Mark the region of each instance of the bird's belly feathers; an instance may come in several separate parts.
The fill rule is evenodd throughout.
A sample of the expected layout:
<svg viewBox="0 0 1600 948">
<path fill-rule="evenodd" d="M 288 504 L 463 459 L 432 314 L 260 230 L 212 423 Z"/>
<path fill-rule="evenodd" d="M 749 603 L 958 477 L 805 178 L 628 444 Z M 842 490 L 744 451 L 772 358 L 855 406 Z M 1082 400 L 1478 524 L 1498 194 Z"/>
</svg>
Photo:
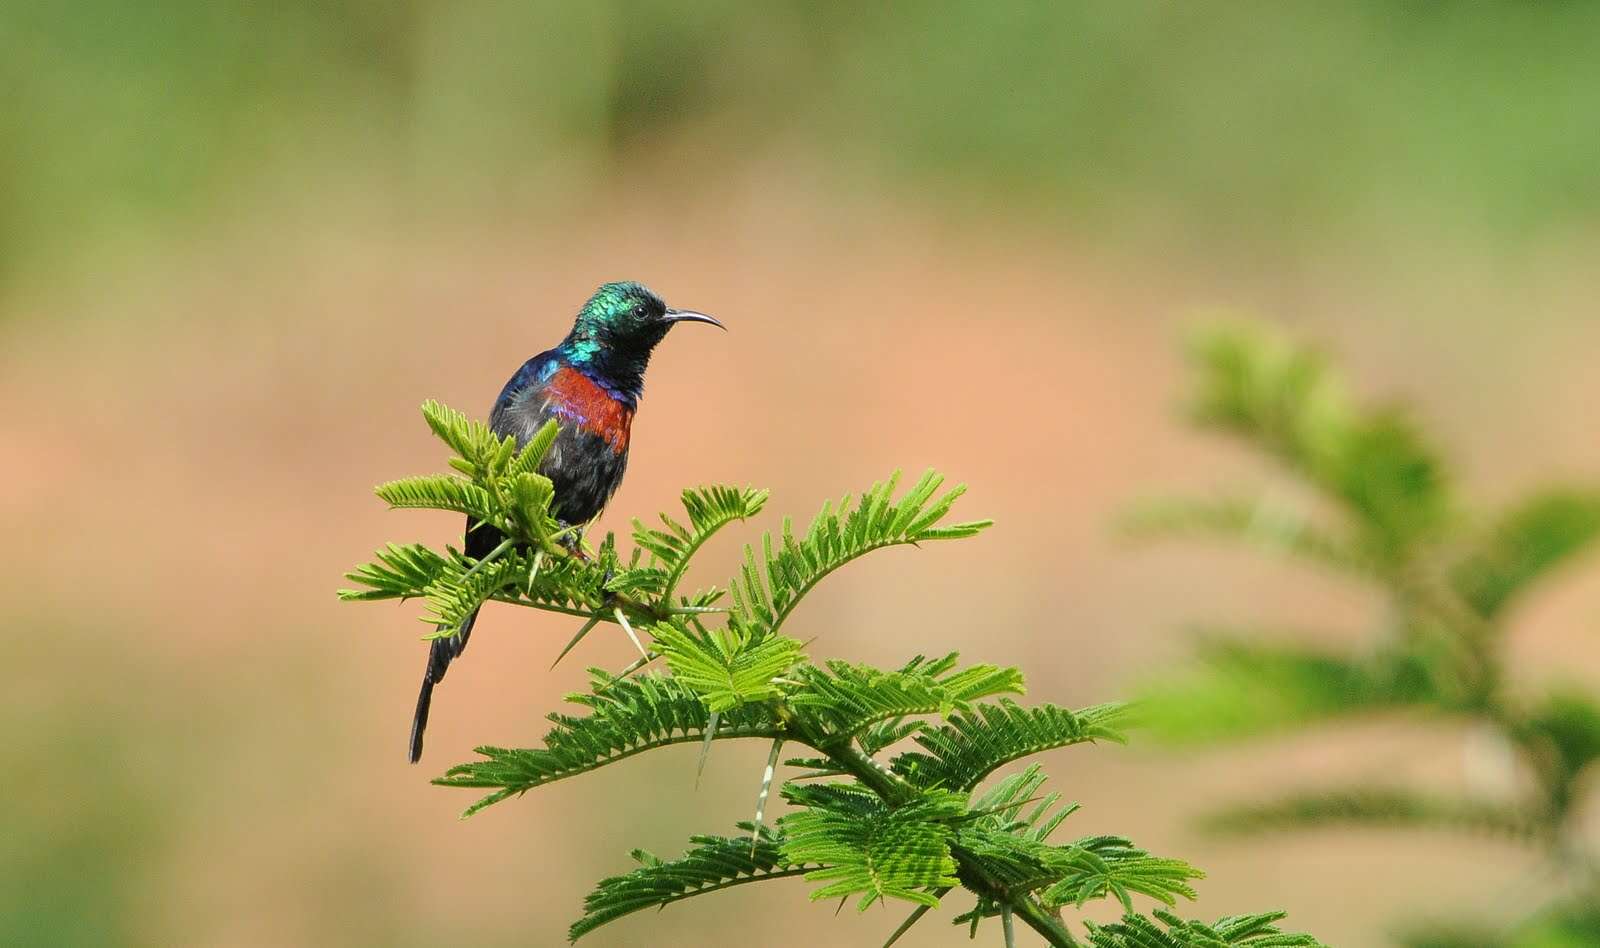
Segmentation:
<svg viewBox="0 0 1600 948">
<path fill-rule="evenodd" d="M 573 525 L 585 523 L 598 515 L 619 487 L 626 467 L 627 451 L 616 452 L 606 440 L 581 429 L 563 429 L 541 466 L 540 472 L 551 479 L 554 489 L 552 511 L 560 520 Z"/>
</svg>

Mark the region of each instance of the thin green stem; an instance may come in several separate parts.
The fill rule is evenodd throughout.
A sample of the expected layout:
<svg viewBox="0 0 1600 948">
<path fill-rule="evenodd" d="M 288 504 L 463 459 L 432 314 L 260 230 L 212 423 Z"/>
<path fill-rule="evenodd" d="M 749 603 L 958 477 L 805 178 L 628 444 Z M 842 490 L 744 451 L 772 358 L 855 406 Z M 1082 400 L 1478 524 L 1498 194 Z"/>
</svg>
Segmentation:
<svg viewBox="0 0 1600 948">
<path fill-rule="evenodd" d="M 576 617 L 587 619 L 594 615 L 593 610 L 564 606 L 548 603 L 533 602 L 511 593 L 501 593 L 489 596 L 489 601 L 501 602 L 522 607 L 535 609 L 561 615 Z M 615 622 L 615 620 L 608 616 L 603 616 L 601 621 Z"/>
<path fill-rule="evenodd" d="M 470 577 L 511 548 L 516 542 L 513 538 L 508 537 L 485 556 L 480 559 L 462 575 L 461 582 Z"/>
<path fill-rule="evenodd" d="M 1013 892 L 992 876 L 981 859 L 957 850 L 952 853 L 957 863 L 957 875 L 964 887 L 983 898 L 1011 910 L 1055 948 L 1078 948 L 1079 944 L 1056 915 L 1038 904 L 1028 892 Z"/>
<path fill-rule="evenodd" d="M 850 739 L 817 740 L 815 736 L 796 729 L 790 739 L 811 747 L 824 755 L 843 772 L 852 776 L 892 805 L 905 803 L 917 798 L 918 792 L 914 787 L 856 747 Z M 968 889 L 1010 909 L 1055 948 L 1078 948 L 1079 943 L 1056 917 L 1035 902 L 1027 893 L 1013 894 L 990 878 L 981 861 L 956 855 L 958 875 Z"/>
<path fill-rule="evenodd" d="M 1021 919 L 1032 928 L 1051 945 L 1055 948 L 1078 948 L 1079 943 L 1055 915 L 1046 910 L 1030 897 L 1024 896 L 1006 902 Z"/>
<path fill-rule="evenodd" d="M 837 739 L 811 743 L 842 770 L 851 775 L 892 805 L 899 805 L 915 799 L 919 793 L 914 787 L 857 748 L 848 739 L 841 741 Z"/>
<path fill-rule="evenodd" d="M 637 659 L 621 671 L 595 688 L 595 694 L 601 694 L 613 685 L 622 682 L 636 672 L 642 669 L 651 662 L 660 657 L 659 653 L 652 651 Z"/>
</svg>

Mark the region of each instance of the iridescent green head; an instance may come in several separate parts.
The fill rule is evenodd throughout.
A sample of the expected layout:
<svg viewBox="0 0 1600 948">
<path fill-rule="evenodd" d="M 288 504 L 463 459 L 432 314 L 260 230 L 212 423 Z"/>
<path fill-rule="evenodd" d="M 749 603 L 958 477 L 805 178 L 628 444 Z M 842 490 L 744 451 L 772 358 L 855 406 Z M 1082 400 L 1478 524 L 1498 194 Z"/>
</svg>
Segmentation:
<svg viewBox="0 0 1600 948">
<path fill-rule="evenodd" d="M 703 313 L 669 308 L 661 298 L 640 283 L 626 281 L 603 284 L 590 298 L 579 312 L 572 330 L 560 348 L 566 359 L 574 365 L 636 397 L 651 351 L 678 322 L 702 322 L 722 327 L 721 322 Z"/>
</svg>

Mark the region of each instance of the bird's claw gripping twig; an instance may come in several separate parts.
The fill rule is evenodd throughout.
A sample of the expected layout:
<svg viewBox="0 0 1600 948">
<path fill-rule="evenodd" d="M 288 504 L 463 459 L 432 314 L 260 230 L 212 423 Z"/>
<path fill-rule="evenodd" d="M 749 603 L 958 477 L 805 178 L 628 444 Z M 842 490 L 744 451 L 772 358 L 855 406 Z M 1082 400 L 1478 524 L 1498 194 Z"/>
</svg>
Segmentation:
<svg viewBox="0 0 1600 948">
<path fill-rule="evenodd" d="M 593 562 L 593 557 L 584 549 L 581 534 L 576 528 L 568 527 L 555 536 L 556 541 L 569 555 L 578 560 L 586 563 Z"/>
</svg>

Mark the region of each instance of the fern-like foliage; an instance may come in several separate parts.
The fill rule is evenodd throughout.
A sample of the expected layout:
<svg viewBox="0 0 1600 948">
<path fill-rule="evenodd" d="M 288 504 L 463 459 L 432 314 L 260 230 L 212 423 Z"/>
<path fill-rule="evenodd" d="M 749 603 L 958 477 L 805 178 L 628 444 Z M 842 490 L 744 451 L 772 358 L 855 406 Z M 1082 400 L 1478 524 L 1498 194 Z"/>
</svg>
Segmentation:
<svg viewBox="0 0 1600 948">
<path fill-rule="evenodd" d="M 1132 539 L 1147 540 L 1179 537 L 1216 538 L 1242 541 L 1272 553 L 1299 560 L 1315 567 L 1325 567 L 1364 576 L 1371 568 L 1357 540 L 1328 527 L 1304 510 L 1276 498 L 1230 495 L 1200 498 L 1167 498 L 1142 504 L 1124 517 L 1119 527 Z"/>
<path fill-rule="evenodd" d="M 993 523 L 985 520 L 946 525 L 942 522 L 965 489 L 960 485 L 936 497 L 945 479 L 930 470 L 899 500 L 892 499 L 900 477 L 898 471 L 886 481 L 875 484 L 853 502 L 848 494 L 836 503 L 825 503 L 805 534 L 797 538 L 787 518 L 779 535 L 764 534 L 759 557 L 754 548 L 746 546 L 744 569 L 733 585 L 736 621 L 754 630 L 757 637 L 775 634 L 806 593 L 831 572 L 857 558 L 884 547 L 972 537 Z"/>
<path fill-rule="evenodd" d="M 1425 704 L 1439 699 L 1438 684 L 1429 680 L 1430 668 L 1414 654 L 1388 649 L 1359 656 L 1317 646 L 1268 641 L 1268 632 L 1253 640 L 1246 631 L 1212 632 L 1197 646 L 1195 659 L 1188 667 L 1150 679 L 1140 711 L 1160 736 L 1182 743 L 1240 738 L 1383 707 Z M 1271 640 L 1282 640 L 1282 633 L 1270 633 Z"/>
<path fill-rule="evenodd" d="M 1063 796 L 1058 792 L 1039 793 L 1047 779 L 1040 766 L 1034 763 L 1023 770 L 998 781 L 991 789 L 973 799 L 972 810 L 981 823 L 1033 841 L 1043 842 L 1049 838 L 1067 817 L 1078 809 L 1078 804 L 1059 806 Z"/>
<path fill-rule="evenodd" d="M 422 413 L 431 430 L 455 452 L 456 457 L 449 459 L 450 466 L 480 484 L 492 484 L 498 480 L 514 479 L 535 472 L 555 439 L 558 427 L 551 421 L 525 444 L 519 446 L 513 437 L 496 435 L 486 424 L 431 399 L 422 405 Z"/>
<path fill-rule="evenodd" d="M 401 599 L 420 596 L 442 573 L 449 558 L 421 544 L 396 545 L 392 543 L 376 553 L 374 561 L 359 567 L 348 574 L 347 578 L 366 587 L 360 590 L 344 589 L 338 592 L 343 601 L 374 601 L 388 599 Z"/>
<path fill-rule="evenodd" d="M 445 559 L 432 579 L 419 591 L 427 607 L 420 619 L 434 629 L 429 637 L 453 635 L 464 618 L 491 600 L 577 615 L 589 615 L 602 607 L 607 598 L 602 588 L 607 575 L 614 569 L 615 552 L 604 548 L 595 559 L 585 560 L 573 556 L 509 549 L 497 557 L 476 563 L 456 554 Z"/>
<path fill-rule="evenodd" d="M 569 938 L 574 941 L 605 924 L 642 909 L 658 909 L 690 897 L 713 893 L 745 884 L 806 874 L 810 867 L 793 861 L 785 853 L 785 839 L 764 828 L 759 831 L 753 844 L 749 834 L 757 831 L 751 823 L 743 823 L 746 835 L 737 838 L 703 835 L 690 837 L 691 847 L 681 858 L 665 861 L 641 849 L 631 853 L 640 866 L 629 873 L 603 880 L 585 900 L 584 915 L 569 928 Z"/>
<path fill-rule="evenodd" d="M 652 528 L 635 519 L 633 536 L 636 546 L 650 554 L 650 563 L 633 571 L 638 575 L 627 581 L 632 587 L 671 601 L 694 556 L 716 533 L 729 524 L 757 516 L 768 498 L 768 491 L 727 487 L 710 487 L 683 491 L 682 500 L 688 520 L 687 525 L 665 514 L 661 515 L 662 528 Z"/>
<path fill-rule="evenodd" d="M 801 661 L 802 645 L 796 640 L 779 636 L 757 639 L 736 629 L 710 631 L 696 630 L 684 625 L 665 625 L 655 628 L 656 646 L 665 657 L 675 677 L 697 693 L 711 711 L 720 712 L 751 702 L 768 700 L 781 693 L 776 679 Z"/>
<path fill-rule="evenodd" d="M 949 849 L 953 823 L 966 815 L 965 797 L 959 794 L 931 793 L 896 807 L 866 788 L 849 784 L 793 784 L 784 789 L 785 798 L 800 809 L 779 822 L 786 839 L 782 849 L 790 861 L 822 865 L 806 875 L 808 881 L 826 883 L 810 893 L 813 900 L 859 896 L 858 909 L 863 910 L 890 897 L 936 907 L 939 901 L 933 890 L 956 886 L 956 865 Z"/>
<path fill-rule="evenodd" d="M 1168 737 L 1189 741 L 1226 739 L 1379 710 L 1416 712 L 1468 721 L 1477 740 L 1495 744 L 1509 783 L 1519 788 L 1508 800 L 1463 787 L 1446 791 L 1336 785 L 1304 788 L 1261 802 L 1227 808 L 1211 820 L 1211 827 L 1237 833 L 1350 824 L 1443 829 L 1512 839 L 1543 855 L 1563 884 L 1600 905 L 1600 851 L 1576 823 L 1576 805 L 1600 762 L 1600 698 L 1580 688 L 1512 683 L 1505 650 L 1514 604 L 1600 542 L 1600 487 L 1543 487 L 1499 510 L 1476 514 L 1457 495 L 1448 463 L 1419 426 L 1395 408 L 1360 406 L 1322 356 L 1267 330 L 1235 327 L 1212 330 L 1199 338 L 1194 350 L 1197 377 L 1193 416 L 1202 426 L 1231 433 L 1282 465 L 1297 485 L 1287 495 L 1305 498 L 1297 508 L 1250 497 L 1166 501 L 1133 516 L 1133 531 L 1143 535 L 1226 535 L 1293 554 L 1296 562 L 1364 583 L 1382 605 L 1380 621 L 1338 651 L 1235 633 L 1206 642 L 1192 667 L 1153 678 L 1141 713 Z M 1127 930 L 1139 945 L 1164 945 L 1143 929 Z M 1475 945 L 1492 942 L 1479 930 L 1468 939 Z"/>
<path fill-rule="evenodd" d="M 1453 511 L 1453 494 L 1440 457 L 1404 413 L 1390 406 L 1367 411 L 1355 406 L 1343 383 L 1320 355 L 1279 337 L 1247 327 L 1220 327 L 1196 337 L 1192 352 L 1202 377 L 1191 413 L 1198 423 L 1236 434 L 1263 448 L 1349 510 L 1362 529 L 1366 555 L 1391 563 L 1444 524 Z"/>
<path fill-rule="evenodd" d="M 1237 806 L 1216 812 L 1205 823 L 1213 831 L 1237 835 L 1288 829 L 1316 828 L 1340 825 L 1360 825 L 1396 828 L 1427 828 L 1471 831 L 1523 841 L 1534 839 L 1541 830 L 1538 817 L 1498 802 L 1446 798 L 1393 787 L 1358 786 L 1350 788 L 1294 793 L 1269 802 Z"/>
<path fill-rule="evenodd" d="M 1470 917 L 1480 913 L 1462 913 L 1450 918 L 1413 926 L 1402 932 L 1398 942 L 1404 948 L 1587 948 L 1600 943 L 1600 907 L 1591 898 L 1581 897 L 1558 900 L 1531 916 L 1507 925 L 1504 920 L 1490 917 Z"/>
<path fill-rule="evenodd" d="M 824 667 L 807 666 L 794 675 L 800 686 L 791 698 L 792 704 L 824 733 L 855 736 L 882 722 L 901 722 L 910 715 L 947 714 L 969 710 L 973 701 L 1002 694 L 1019 694 L 1024 690 L 1021 675 L 1016 669 L 979 664 L 955 671 L 958 655 L 953 653 L 931 662 L 919 656 L 900 669 L 886 672 L 869 666 L 836 661 L 827 662 Z M 879 747 L 883 736 L 869 738 L 869 745 Z"/>
<path fill-rule="evenodd" d="M 814 899 L 854 900 L 859 909 L 897 900 L 917 909 L 897 935 L 959 888 L 975 905 L 957 921 L 1020 918 L 1054 946 L 1077 944 L 1058 912 L 1098 899 L 1118 899 L 1131 912 L 1136 897 L 1164 904 L 1195 897 L 1193 866 L 1149 854 L 1120 836 L 1094 836 L 1057 844 L 1048 838 L 1076 808 L 1041 790 L 1045 777 L 1036 765 L 976 792 L 983 779 L 1008 763 L 1056 747 L 1102 739 L 1119 740 L 1120 706 L 1101 705 L 1074 712 L 1052 705 L 1022 707 L 1023 677 L 1015 668 L 919 656 L 892 670 L 841 661 L 812 663 L 801 641 L 783 632 L 804 596 L 828 573 L 874 549 L 974 536 L 988 521 L 946 522 L 962 487 L 943 490 L 943 478 L 930 471 L 897 498 L 898 475 L 823 509 L 801 537 L 789 523 L 745 551 L 744 567 L 731 584 L 684 594 L 693 558 L 719 530 L 762 511 L 765 491 L 713 486 L 683 492 L 683 517 L 661 516 L 659 528 L 636 523 L 626 554 L 610 535 L 591 545 L 550 519 L 550 484 L 537 470 L 556 430 L 549 426 L 527 445 L 496 437 L 482 424 L 430 402 L 423 410 L 432 429 L 452 450 L 454 475 L 416 477 L 381 486 L 378 494 L 393 507 L 436 509 L 491 525 L 509 538 L 480 559 L 418 545 L 390 545 L 348 576 L 363 588 L 340 593 L 355 601 L 420 597 L 433 635 L 452 635 L 466 616 L 490 602 L 526 607 L 582 621 L 558 660 L 602 621 L 616 625 L 645 654 L 619 674 L 591 668 L 587 691 L 567 696 L 577 711 L 552 714 L 543 741 L 526 748 L 479 747 L 477 759 L 451 768 L 434 783 L 482 793 L 466 816 L 542 785 L 582 775 L 670 745 L 700 745 L 702 761 L 714 742 L 748 738 L 766 744 L 768 765 L 754 785 L 754 818 L 739 824 L 745 836 L 696 836 L 676 860 L 635 851 L 636 868 L 598 883 L 567 935 L 574 940 L 633 913 L 744 884 L 803 875 Z M 766 808 L 775 788 L 789 810 L 768 822 Z M 895 746 L 910 739 L 919 747 L 894 755 Z"/>
<path fill-rule="evenodd" d="M 1063 853 L 1063 877 L 1045 892 L 1043 898 L 1047 905 L 1082 905 L 1088 901 L 1112 895 L 1119 900 L 1127 911 L 1133 911 L 1132 893 L 1137 893 L 1149 896 L 1169 906 L 1176 904 L 1178 898 L 1192 899 L 1197 896 L 1189 882 L 1205 874 L 1182 860 L 1154 856 L 1136 847 L 1126 838 L 1111 836 L 1096 836 L 1077 841 Z"/>
<path fill-rule="evenodd" d="M 1196 896 L 1190 883 L 1204 874 L 1182 860 L 1153 856 L 1120 837 L 1094 835 L 1064 845 L 1050 844 L 1048 838 L 1077 807 L 1059 807 L 1059 793 L 1038 794 L 1046 779 L 1037 765 L 1005 779 L 973 802 L 974 819 L 959 827 L 951 848 L 965 860 L 977 862 L 1004 890 L 1028 892 L 1044 909 L 1057 910 L 1064 906 L 1079 907 L 1092 900 L 1116 897 L 1127 912 L 1134 912 L 1133 895 L 1141 894 L 1167 905 Z M 1001 913 L 1001 906 L 981 897 L 975 907 L 953 921 L 976 927 L 981 920 Z"/>
<path fill-rule="evenodd" d="M 548 513 L 554 490 L 550 481 L 536 472 L 558 433 L 555 422 L 548 423 L 523 445 L 512 436 L 497 436 L 486 425 L 434 401 L 424 403 L 422 411 L 432 431 L 456 452 L 449 465 L 466 476 L 466 480 L 437 476 L 415 477 L 382 485 L 376 491 L 393 506 L 452 510 L 470 514 L 515 538 L 540 548 L 548 547 L 561 526 Z"/>
<path fill-rule="evenodd" d="M 1115 726 L 1126 713 L 1126 706 L 1115 704 L 1100 705 L 1075 712 L 1049 704 L 1027 709 L 1007 699 L 953 715 L 945 725 L 921 731 L 914 739 L 923 750 L 903 752 L 892 760 L 892 769 L 919 787 L 970 790 L 996 769 L 1012 761 L 1050 749 L 1099 740 L 1121 742 L 1125 739 Z"/>
<path fill-rule="evenodd" d="M 705 740 L 708 719 L 700 695 L 675 677 L 652 673 L 621 681 L 597 669 L 591 670 L 593 692 L 568 696 L 569 701 L 589 710 L 587 715 L 550 714 L 553 727 L 544 737 L 544 747 L 533 749 L 477 748 L 484 760 L 458 765 L 434 782 L 442 786 L 495 790 L 468 809 L 468 815 L 502 799 L 557 780 L 577 776 L 652 749 Z M 722 715 L 713 739 L 756 738 L 770 740 L 782 735 L 781 727 L 767 708 L 752 704 Z"/>
<path fill-rule="evenodd" d="M 1155 911 L 1153 920 L 1131 914 L 1117 923 L 1105 925 L 1090 924 L 1090 943 L 1093 948 L 1233 948 L 1238 945 L 1253 948 L 1312 948 L 1320 943 L 1308 935 L 1281 932 L 1275 925 L 1284 917 L 1283 913 L 1269 913 L 1225 918 L 1210 924 L 1185 920 L 1169 912 Z"/>
<path fill-rule="evenodd" d="M 375 493 L 393 508 L 432 509 L 444 509 L 471 516 L 480 520 L 488 520 L 496 516 L 497 505 L 487 490 L 465 478 L 448 475 L 428 475 L 392 481 L 375 487 Z"/>
<path fill-rule="evenodd" d="M 1456 590 L 1475 610 L 1485 617 L 1496 617 L 1517 594 L 1549 572 L 1590 549 L 1600 537 L 1600 491 L 1572 489 L 1547 489 L 1530 497 L 1494 519 L 1488 529 L 1452 569 Z"/>
</svg>

